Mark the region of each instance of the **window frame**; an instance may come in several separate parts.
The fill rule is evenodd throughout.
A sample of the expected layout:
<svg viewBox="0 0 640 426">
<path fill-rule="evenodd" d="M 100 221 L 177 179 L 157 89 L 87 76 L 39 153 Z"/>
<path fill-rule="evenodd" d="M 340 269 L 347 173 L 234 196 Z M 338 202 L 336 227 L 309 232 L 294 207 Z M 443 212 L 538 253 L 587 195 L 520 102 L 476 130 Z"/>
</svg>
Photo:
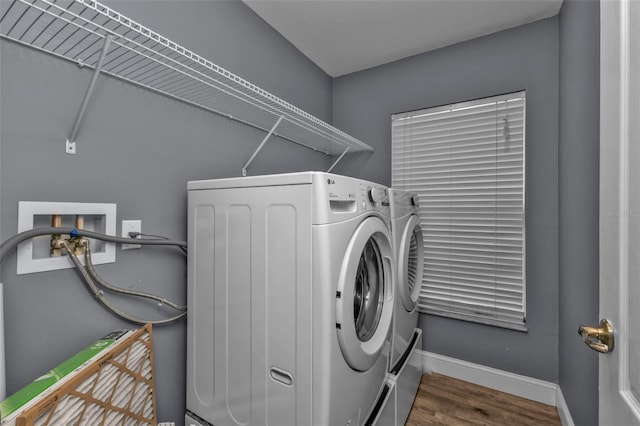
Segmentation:
<svg viewBox="0 0 640 426">
<path fill-rule="evenodd" d="M 420 220 L 425 240 L 425 274 L 421 284 L 420 297 L 418 301 L 418 310 L 421 312 L 441 316 L 522 331 L 527 331 L 526 322 L 526 209 L 526 90 L 514 92 L 456 103 L 395 114 L 391 114 L 391 159 L 392 187 L 417 192 L 420 198 Z M 498 271 L 493 278 L 494 288 L 494 300 L 499 301 L 493 305 L 495 314 L 489 313 L 488 302 L 472 303 L 465 305 L 463 301 L 455 299 L 462 294 L 480 294 L 478 290 L 460 290 L 458 295 L 449 295 L 451 305 L 448 310 L 444 308 L 438 309 L 428 306 L 427 299 L 436 293 L 432 290 L 438 286 L 429 285 L 427 276 L 429 267 L 427 247 L 429 240 L 429 227 L 425 226 L 425 219 L 429 206 L 429 197 L 425 196 L 426 189 L 422 194 L 416 188 L 419 184 L 407 184 L 407 179 L 411 180 L 407 173 L 407 169 L 412 167 L 411 154 L 405 152 L 402 160 L 397 159 L 399 149 L 406 149 L 406 144 L 411 145 L 412 133 L 409 137 L 403 135 L 402 141 L 398 141 L 397 129 L 405 126 L 397 123 L 401 120 L 417 120 L 421 126 L 425 126 L 430 120 L 429 116 L 444 118 L 448 115 L 453 116 L 461 111 L 469 110 L 469 111 L 489 105 L 499 106 L 502 102 L 510 110 L 521 111 L 521 149 L 519 143 L 517 147 L 521 150 L 521 156 L 519 160 L 520 166 L 521 181 L 518 195 L 521 196 L 520 225 L 520 238 L 515 240 L 520 242 L 521 256 L 519 260 L 518 270 L 520 290 L 517 297 L 521 297 L 520 304 L 517 310 L 512 310 L 506 301 L 511 300 L 505 294 L 510 293 L 498 283 Z M 495 199 L 496 217 L 494 228 L 494 234 L 498 234 L 498 217 L 506 217 L 504 213 L 499 211 L 498 205 L 501 200 L 498 191 L 499 184 L 513 178 L 498 179 L 498 174 L 504 166 L 498 164 L 500 131 L 498 124 L 501 115 L 504 111 L 496 109 L 496 113 L 491 118 L 495 124 L 495 145 L 496 161 L 495 169 L 496 195 Z M 505 152 L 509 152 L 510 134 L 508 114 L 503 131 L 503 147 Z M 415 139 L 424 139 L 416 145 L 420 145 L 424 150 L 429 144 L 426 137 L 420 136 Z M 479 284 L 478 288 L 482 290 L 489 290 L 490 284 Z M 443 307 L 447 299 L 445 295 L 438 303 Z M 487 310 L 483 313 L 473 312 L 472 306 L 477 306 L 477 310 Z M 430 160 L 428 156 L 433 154 L 426 154 L 424 162 L 429 164 Z M 480 148 L 478 152 L 485 152 L 491 148 Z M 429 166 L 423 166 L 423 174 L 427 170 Z M 449 280 L 453 280 L 452 276 L 456 273 L 450 273 Z M 448 262 L 455 263 L 459 261 L 452 261 L 450 256 Z M 450 287 L 454 289 L 454 283 L 450 283 Z M 520 125 L 514 126 L 515 129 L 520 129 Z M 476 142 L 472 142 L 469 146 L 473 147 Z M 457 293 L 457 291 L 450 290 L 450 293 Z M 455 202 L 459 202 L 461 198 L 457 198 Z M 509 102 L 514 102 L 510 108 Z M 518 115 L 514 122 L 520 119 Z M 494 237 L 495 241 L 498 241 L 498 237 Z M 469 182 L 470 185 L 478 182 Z M 488 181 L 484 176 L 483 181 Z M 464 306 L 470 309 L 460 308 Z M 486 123 L 491 121 L 487 118 Z M 425 188 L 430 185 L 424 184 Z M 458 284 L 459 288 L 464 286 Z M 491 141 L 484 144 L 491 144 Z M 407 124 L 407 128 L 412 126 Z M 447 161 L 443 160 L 443 165 Z M 464 237 L 459 237 L 464 241 Z M 496 248 L 496 252 L 501 251 Z"/>
</svg>

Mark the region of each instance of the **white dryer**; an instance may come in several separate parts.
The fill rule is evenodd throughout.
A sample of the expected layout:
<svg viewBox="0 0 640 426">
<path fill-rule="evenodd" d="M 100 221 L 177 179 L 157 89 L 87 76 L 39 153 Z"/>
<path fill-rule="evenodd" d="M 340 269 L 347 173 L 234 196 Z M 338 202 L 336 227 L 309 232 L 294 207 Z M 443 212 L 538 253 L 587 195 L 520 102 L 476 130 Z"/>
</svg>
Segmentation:
<svg viewBox="0 0 640 426">
<path fill-rule="evenodd" d="M 189 224 L 187 359 L 187 425 L 352 425 L 373 424 L 388 397 L 387 371 L 394 302 L 394 259 L 391 240 L 388 192 L 383 186 L 351 178 L 319 172 L 298 173 L 188 182 Z"/>
<path fill-rule="evenodd" d="M 392 351 L 390 373 L 395 379 L 394 393 L 391 397 L 395 409 L 393 414 L 394 420 L 388 424 L 404 425 L 412 406 L 422 376 L 422 361 L 418 350 L 422 349 L 422 334 L 418 326 L 419 315 L 417 305 L 423 273 L 424 261 L 424 251 L 422 230 L 420 226 L 418 195 L 394 189 L 390 189 L 392 239 L 396 262 L 397 280 L 392 339 Z"/>
</svg>

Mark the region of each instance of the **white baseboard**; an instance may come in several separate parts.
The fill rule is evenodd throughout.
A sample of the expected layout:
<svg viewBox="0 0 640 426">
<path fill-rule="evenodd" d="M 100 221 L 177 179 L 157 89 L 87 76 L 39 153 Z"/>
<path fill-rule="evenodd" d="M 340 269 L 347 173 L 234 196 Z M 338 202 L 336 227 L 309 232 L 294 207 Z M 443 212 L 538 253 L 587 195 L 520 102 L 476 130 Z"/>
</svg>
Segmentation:
<svg viewBox="0 0 640 426">
<path fill-rule="evenodd" d="M 567 406 L 561 391 L 557 384 L 492 368 L 477 364 L 425 351 L 420 351 L 422 354 L 424 371 L 438 373 L 493 389 L 557 407 L 563 426 L 574 426 Z"/>
<path fill-rule="evenodd" d="M 575 426 L 573 421 L 569 410 L 561 390 L 559 386 L 558 387 L 556 401 L 556 407 L 561 420 L 563 426 Z"/>
</svg>

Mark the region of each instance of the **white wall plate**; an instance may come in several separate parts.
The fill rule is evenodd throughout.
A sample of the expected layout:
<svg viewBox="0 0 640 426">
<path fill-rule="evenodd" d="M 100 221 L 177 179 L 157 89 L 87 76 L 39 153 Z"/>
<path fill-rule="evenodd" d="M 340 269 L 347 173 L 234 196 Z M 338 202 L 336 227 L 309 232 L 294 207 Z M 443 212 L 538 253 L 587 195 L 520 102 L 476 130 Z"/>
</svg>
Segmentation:
<svg viewBox="0 0 640 426">
<path fill-rule="evenodd" d="M 101 232 L 112 236 L 116 236 L 116 204 L 98 203 L 69 203 L 47 202 L 19 201 L 18 232 L 22 232 L 36 228 L 52 226 L 50 216 L 56 214 L 64 216 L 63 227 L 75 227 L 74 215 L 85 215 L 85 223 L 83 229 L 91 231 Z M 51 237 L 50 236 L 35 237 L 19 245 L 17 249 L 17 275 L 37 272 L 70 268 L 75 267 L 68 256 L 50 257 L 48 251 Z M 93 264 L 101 264 L 115 262 L 116 257 L 115 243 L 109 243 L 90 239 Z"/>
</svg>

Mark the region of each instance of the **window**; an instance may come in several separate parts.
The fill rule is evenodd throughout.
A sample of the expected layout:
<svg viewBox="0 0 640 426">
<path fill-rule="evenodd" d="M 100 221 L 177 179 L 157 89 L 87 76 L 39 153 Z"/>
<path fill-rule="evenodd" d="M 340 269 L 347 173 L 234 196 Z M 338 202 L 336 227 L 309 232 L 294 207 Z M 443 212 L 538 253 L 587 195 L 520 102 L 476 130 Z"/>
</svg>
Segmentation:
<svg viewBox="0 0 640 426">
<path fill-rule="evenodd" d="M 526 331 L 525 262 L 524 160 L 525 156 L 525 91 L 483 99 L 392 115 L 392 187 L 417 193 L 420 200 L 420 220 L 424 238 L 424 273 L 418 305 L 421 312 Z"/>
</svg>

